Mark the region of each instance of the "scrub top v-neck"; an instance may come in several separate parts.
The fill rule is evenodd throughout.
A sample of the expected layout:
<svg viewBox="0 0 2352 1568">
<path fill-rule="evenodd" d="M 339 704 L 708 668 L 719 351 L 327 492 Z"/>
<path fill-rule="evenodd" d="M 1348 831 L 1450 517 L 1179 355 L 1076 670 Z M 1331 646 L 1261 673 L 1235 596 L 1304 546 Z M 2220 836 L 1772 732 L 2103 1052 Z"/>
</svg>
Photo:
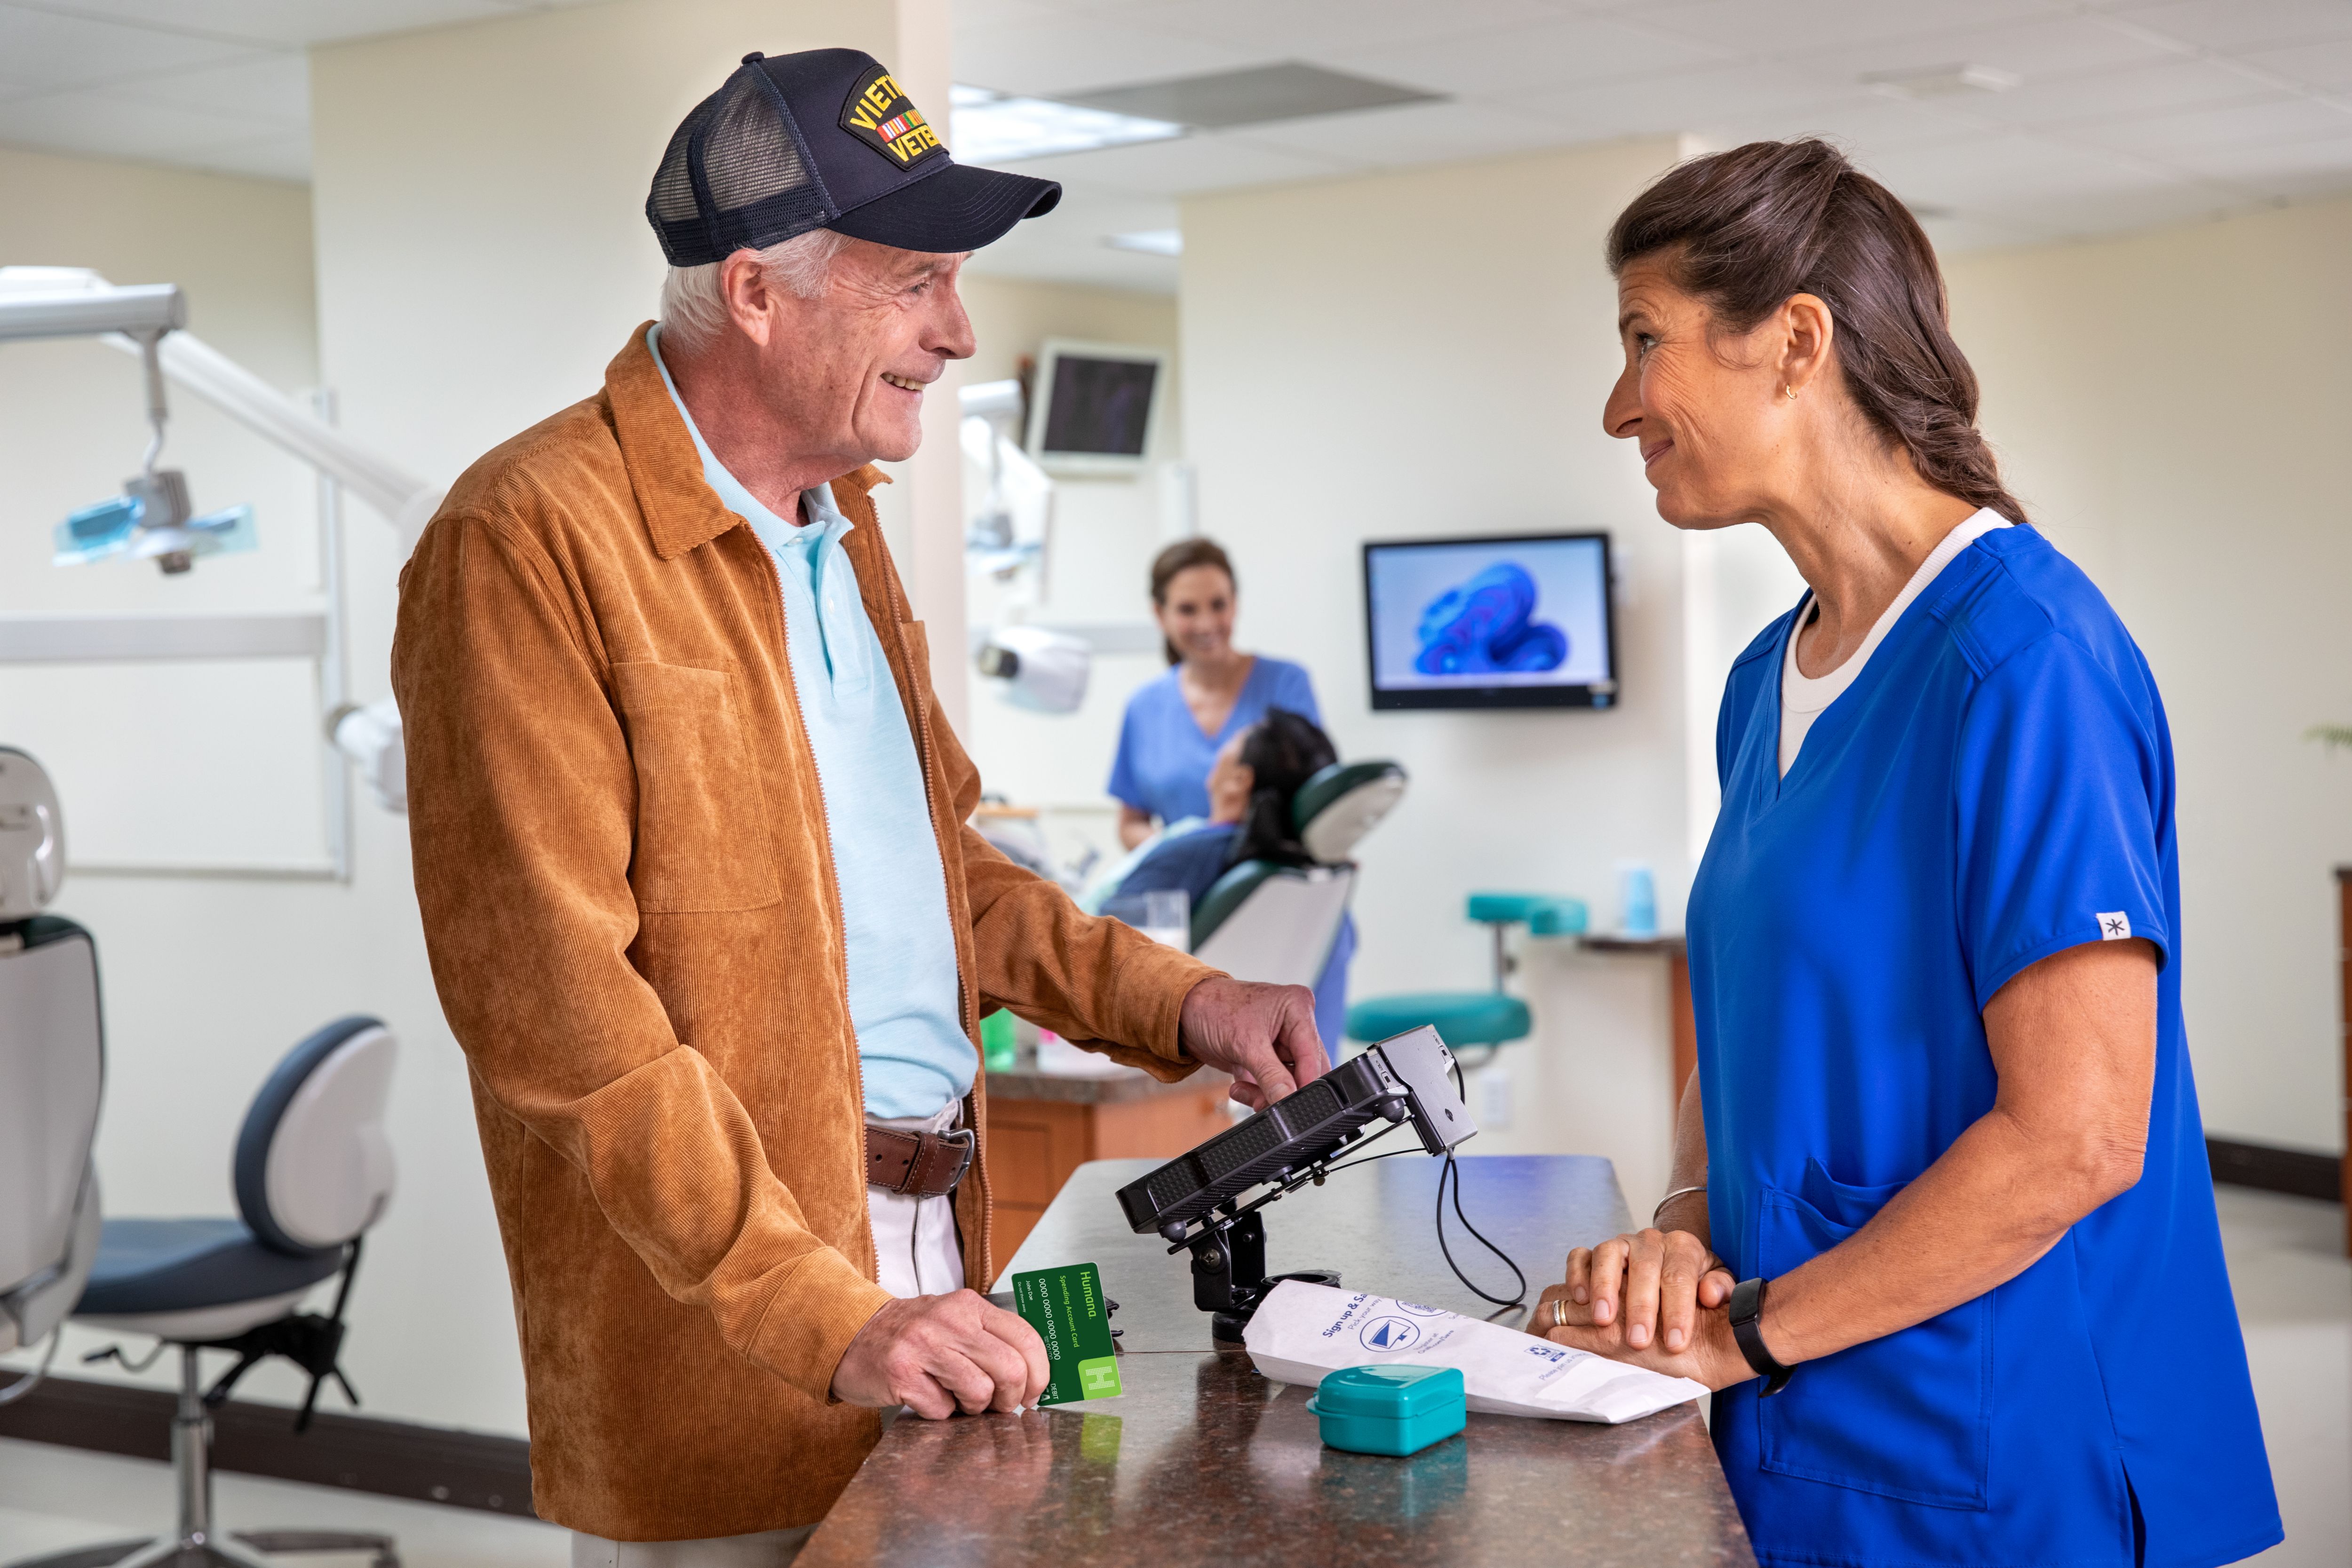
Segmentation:
<svg viewBox="0 0 2352 1568">
<path fill-rule="evenodd" d="M 1783 1275 L 1853 1234 L 1992 1107 L 1997 1082 L 1980 1013 L 2001 985 L 2038 959 L 2085 942 L 2146 938 L 2160 959 L 2155 1092 L 2142 1176 L 2005 1286 L 1910 1329 L 1807 1364 L 1770 1399 L 1751 1381 L 1717 1395 L 1712 1433 L 1760 1560 L 1795 1565 L 2204 1565 L 2233 1562 L 2280 1540 L 2279 1520 L 2222 1253 L 2184 1032 L 2173 759 L 2164 712 L 2147 664 L 2096 588 L 2030 526 L 1990 531 L 1958 554 L 1901 615 L 1849 687 L 1816 716 L 1785 778 L 1779 768 L 1782 661 L 1795 611 L 1768 628 L 1733 666 L 1717 726 L 1722 810 L 1693 887 L 1687 920 L 1715 1248 L 1744 1277 Z"/>
</svg>

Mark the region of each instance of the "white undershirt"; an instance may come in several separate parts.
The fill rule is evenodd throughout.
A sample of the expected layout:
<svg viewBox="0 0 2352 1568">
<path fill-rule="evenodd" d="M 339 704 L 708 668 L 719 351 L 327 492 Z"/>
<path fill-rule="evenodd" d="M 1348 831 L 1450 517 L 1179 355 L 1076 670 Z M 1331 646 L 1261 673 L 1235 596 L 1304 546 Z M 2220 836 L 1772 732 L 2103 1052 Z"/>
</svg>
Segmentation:
<svg viewBox="0 0 2352 1568">
<path fill-rule="evenodd" d="M 1860 648 L 1835 669 L 1813 679 L 1800 674 L 1797 658 L 1798 639 L 1815 608 L 1811 593 L 1801 605 L 1784 653 L 1778 768 L 1782 778 L 1789 772 L 1816 717 L 1852 685 L 1877 647 L 1907 608 L 1959 553 L 1991 530 L 2011 525 L 1992 510 L 1981 508 L 1952 530 L 1940 541 L 1876 621 Z"/>
</svg>

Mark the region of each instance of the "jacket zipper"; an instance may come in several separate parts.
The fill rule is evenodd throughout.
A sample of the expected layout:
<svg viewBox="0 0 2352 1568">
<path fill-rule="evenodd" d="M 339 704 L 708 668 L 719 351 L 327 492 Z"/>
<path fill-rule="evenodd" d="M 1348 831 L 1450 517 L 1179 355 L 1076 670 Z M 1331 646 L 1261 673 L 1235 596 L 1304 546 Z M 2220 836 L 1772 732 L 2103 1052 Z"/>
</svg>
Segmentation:
<svg viewBox="0 0 2352 1568">
<path fill-rule="evenodd" d="M 849 1023 L 849 1057 L 861 1132 L 856 1160 L 858 1190 L 866 1188 L 866 1163 L 863 1148 L 864 1104 L 862 1061 L 857 1049 L 854 1019 L 847 1019 L 849 985 L 846 965 L 846 914 L 831 851 L 833 821 L 820 770 L 815 767 L 813 746 L 809 751 L 811 768 L 827 831 L 824 847 L 824 867 L 835 907 L 837 925 L 837 967 L 845 1020 Z M 805 740 L 807 721 L 795 668 L 791 659 L 780 568 L 770 547 L 747 522 L 737 525 L 751 533 L 762 563 L 770 576 L 782 658 L 795 713 L 802 725 Z M 874 1234 L 869 1202 L 859 1204 L 859 1214 L 878 1282 L 878 1244 Z"/>
</svg>

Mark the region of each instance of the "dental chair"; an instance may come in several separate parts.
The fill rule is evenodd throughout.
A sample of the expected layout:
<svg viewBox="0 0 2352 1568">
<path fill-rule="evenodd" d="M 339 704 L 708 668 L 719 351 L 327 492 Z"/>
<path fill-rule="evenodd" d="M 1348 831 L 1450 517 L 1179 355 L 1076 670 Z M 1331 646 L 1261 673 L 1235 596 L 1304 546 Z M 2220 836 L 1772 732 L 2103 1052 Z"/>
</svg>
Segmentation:
<svg viewBox="0 0 2352 1568">
<path fill-rule="evenodd" d="M 103 1076 L 95 948 L 89 933 L 69 921 L 40 914 L 63 880 L 64 847 L 57 800 L 44 770 L 25 752 L 0 747 L 0 1354 L 50 1341 L 81 1293 L 100 1248 L 100 1202 L 92 1154 Z M 0 1406 L 27 1395 L 47 1373 L 46 1358 L 38 1370 L 0 1388 Z"/>
<path fill-rule="evenodd" d="M 1378 1041 L 1425 1026 L 1434 1026 L 1447 1043 L 1456 1049 L 1484 1045 L 1487 1053 L 1465 1065 L 1477 1065 L 1502 1045 L 1527 1036 L 1532 1029 L 1531 1014 L 1525 1001 L 1508 992 L 1506 982 L 1517 965 L 1507 947 L 1509 928 L 1524 924 L 1535 936 L 1564 936 L 1582 933 L 1587 924 L 1587 907 L 1578 899 L 1528 894 L 1481 892 L 1469 894 L 1465 912 L 1470 921 L 1490 926 L 1493 947 L 1493 981 L 1491 990 L 1423 992 L 1365 999 L 1349 1008 L 1347 1035 L 1360 1041 Z"/>
<path fill-rule="evenodd" d="M 217 1539 L 212 1517 L 209 1416 L 251 1367 L 277 1354 L 311 1374 L 295 1430 L 307 1429 L 321 1382 L 331 1377 L 358 1402 L 338 1364 L 344 1312 L 364 1233 L 386 1210 L 394 1172 L 383 1124 L 396 1042 L 378 1019 L 350 1017 L 318 1030 L 282 1059 L 249 1107 L 235 1151 L 231 1177 L 240 1218 L 101 1219 L 90 1156 L 100 1098 L 101 1031 L 93 942 L 73 923 L 32 913 L 58 892 L 65 862 L 56 795 L 34 760 L 0 747 L 0 1350 L 37 1342 L 68 1316 L 92 1328 L 152 1336 L 180 1352 L 181 1391 L 171 1438 L 180 1518 L 174 1534 L 80 1548 L 17 1564 L 15 1568 L 262 1568 L 258 1562 Z M 260 1552 L 368 1552 L 375 1568 L 399 1568 L 391 1539 L 374 1533 L 289 1531 L 242 1532 L 234 1539 Z M 235 1353 L 237 1361 L 207 1391 L 200 1380 L 200 1353 L 207 1349 Z M 341 1276 L 330 1316 L 301 1312 L 303 1298 Z M 85 1359 L 123 1359 L 116 1346 Z"/>
<path fill-rule="evenodd" d="M 1357 868 L 1349 857 L 1359 842 L 1392 810 L 1406 791 L 1407 775 L 1392 760 L 1332 764 L 1315 774 L 1300 788 L 1293 804 L 1293 824 L 1313 863 L 1303 868 L 1259 859 L 1243 862 L 1228 869 L 1192 908 L 1191 936 L 1194 956 L 1242 980 L 1314 986 L 1337 940 L 1353 889 Z"/>
</svg>

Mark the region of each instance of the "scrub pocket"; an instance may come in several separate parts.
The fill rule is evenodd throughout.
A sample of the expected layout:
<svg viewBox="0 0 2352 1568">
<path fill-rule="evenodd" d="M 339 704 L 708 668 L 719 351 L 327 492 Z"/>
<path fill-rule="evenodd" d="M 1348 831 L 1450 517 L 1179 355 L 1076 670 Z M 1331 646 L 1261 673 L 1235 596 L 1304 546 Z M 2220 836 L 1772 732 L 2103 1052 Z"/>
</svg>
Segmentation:
<svg viewBox="0 0 2352 1568">
<path fill-rule="evenodd" d="M 1781 1394 L 1754 1401 L 1759 1425 L 1759 1463 L 1766 1470 L 1937 1507 L 1977 1511 L 1987 1510 L 1992 1378 L 1992 1303 L 1989 1294 L 1906 1330 L 1803 1364 Z M 1803 1197 L 1768 1187 L 1762 1190 L 1757 1234 L 1759 1270 L 1768 1279 L 1788 1272 L 1851 1236 L 1906 1184 L 1865 1189 L 1832 1181 L 1816 1162 L 1808 1161 Z"/>
<path fill-rule="evenodd" d="M 728 670 L 635 661 L 613 666 L 614 695 L 625 726 L 636 780 L 636 831 L 628 879 L 644 913 L 713 913 L 755 909 L 777 903 L 780 892 L 768 837 L 772 824 L 743 725 L 733 675 Z"/>
</svg>

